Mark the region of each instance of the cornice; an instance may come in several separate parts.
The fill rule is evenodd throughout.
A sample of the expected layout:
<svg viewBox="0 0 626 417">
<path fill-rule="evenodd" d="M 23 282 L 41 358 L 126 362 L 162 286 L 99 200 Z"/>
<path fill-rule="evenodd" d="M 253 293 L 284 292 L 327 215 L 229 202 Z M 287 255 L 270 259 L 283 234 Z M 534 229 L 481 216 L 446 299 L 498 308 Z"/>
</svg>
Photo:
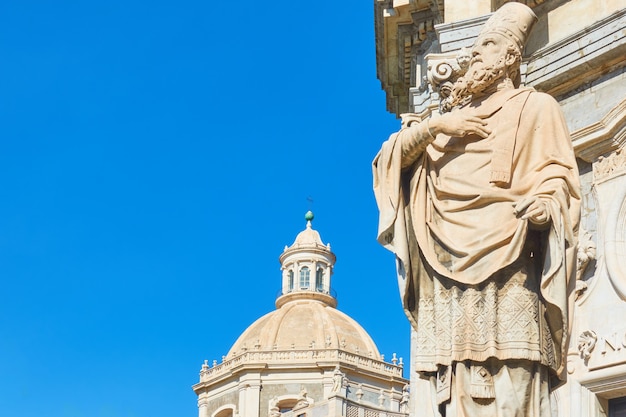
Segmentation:
<svg viewBox="0 0 626 417">
<path fill-rule="evenodd" d="M 626 99 L 624 99 L 599 121 L 590 125 L 572 132 L 571 136 L 575 152 L 577 156 L 587 162 L 593 162 L 599 157 L 623 146 L 626 142 Z"/>
<path fill-rule="evenodd" d="M 548 93 L 554 96 L 558 96 L 569 92 L 589 81 L 611 71 L 626 65 L 626 30 L 626 8 L 603 19 L 578 32 L 534 52 L 527 60 L 526 84 Z"/>
<path fill-rule="evenodd" d="M 315 258 L 316 262 L 322 259 L 332 264 L 336 263 L 336 256 L 326 245 L 308 246 L 302 245 L 294 246 L 286 248 L 279 257 L 279 261 L 282 265 L 289 258 L 300 260 L 309 255 L 316 255 L 320 258 Z M 308 259 L 314 259 L 313 257 Z"/>
<path fill-rule="evenodd" d="M 364 372 L 368 373 L 373 376 L 403 379 L 403 366 L 393 364 L 338 349 L 294 349 L 290 350 L 261 350 L 247 351 L 221 363 L 203 369 L 200 373 L 200 383 L 193 386 L 194 390 L 198 391 L 243 371 L 262 370 L 267 368 L 280 369 L 300 369 L 308 367 L 328 367 L 330 363 L 338 364 Z"/>
<path fill-rule="evenodd" d="M 620 365 L 614 366 L 590 372 L 578 378 L 578 382 L 595 394 L 601 395 L 605 398 L 613 398 L 620 395 L 623 395 L 623 392 L 626 388 L 626 380 L 623 375 L 626 374 L 626 364 L 622 364 Z"/>
<path fill-rule="evenodd" d="M 464 47 L 471 47 L 483 26 L 491 14 L 490 14 L 459 21 L 439 24 L 434 27 L 438 38 L 442 53 L 456 51 Z"/>
</svg>

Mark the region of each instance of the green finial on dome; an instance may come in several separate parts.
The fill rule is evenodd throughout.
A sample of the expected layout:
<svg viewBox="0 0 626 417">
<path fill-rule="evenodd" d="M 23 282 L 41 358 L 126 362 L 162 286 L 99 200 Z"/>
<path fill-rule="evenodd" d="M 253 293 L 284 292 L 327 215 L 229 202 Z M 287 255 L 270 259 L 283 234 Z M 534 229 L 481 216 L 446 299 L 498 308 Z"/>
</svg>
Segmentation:
<svg viewBox="0 0 626 417">
<path fill-rule="evenodd" d="M 305 215 L 305 220 L 307 220 L 307 222 L 312 221 L 314 219 L 314 215 L 312 211 L 309 210 Z"/>
</svg>

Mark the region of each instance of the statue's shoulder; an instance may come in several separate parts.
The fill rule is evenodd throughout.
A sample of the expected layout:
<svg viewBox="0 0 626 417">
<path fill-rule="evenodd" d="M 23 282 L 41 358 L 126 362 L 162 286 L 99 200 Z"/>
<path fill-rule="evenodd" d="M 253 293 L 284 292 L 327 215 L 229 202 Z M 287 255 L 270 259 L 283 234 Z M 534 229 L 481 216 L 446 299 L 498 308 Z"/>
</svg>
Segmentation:
<svg viewBox="0 0 626 417">
<path fill-rule="evenodd" d="M 551 114 L 555 114 L 555 112 L 560 112 L 560 105 L 552 96 L 546 93 L 538 91 L 531 87 L 523 87 L 524 94 L 520 94 L 519 98 L 525 96 L 523 99 L 524 103 L 523 107 L 523 111 L 525 115 L 529 116 L 533 114 L 545 114 L 543 115 Z"/>
<path fill-rule="evenodd" d="M 534 105 L 550 105 L 548 106 L 557 105 L 558 107 L 558 102 L 550 95 L 546 93 L 538 91 L 531 87 L 524 87 L 523 90 L 528 91 L 528 102 Z"/>
<path fill-rule="evenodd" d="M 549 94 L 537 91 L 533 89 L 529 94 L 523 106 L 521 117 L 527 123 L 538 123 L 541 119 L 543 124 L 550 124 L 546 121 L 553 120 L 551 121 L 561 120 L 560 125 L 565 123 L 561 106 L 555 98 Z"/>
</svg>

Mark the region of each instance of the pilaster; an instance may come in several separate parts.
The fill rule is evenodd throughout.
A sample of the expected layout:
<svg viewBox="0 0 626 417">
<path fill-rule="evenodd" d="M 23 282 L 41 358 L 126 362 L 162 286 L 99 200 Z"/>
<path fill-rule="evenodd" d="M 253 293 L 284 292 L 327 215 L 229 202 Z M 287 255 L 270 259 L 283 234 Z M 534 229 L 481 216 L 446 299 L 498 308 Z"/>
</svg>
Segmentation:
<svg viewBox="0 0 626 417">
<path fill-rule="evenodd" d="M 253 373 L 249 372 L 241 376 L 239 384 L 239 406 L 238 408 L 241 416 L 250 417 L 259 417 L 260 407 L 260 400 L 261 378 L 260 373 Z"/>
</svg>

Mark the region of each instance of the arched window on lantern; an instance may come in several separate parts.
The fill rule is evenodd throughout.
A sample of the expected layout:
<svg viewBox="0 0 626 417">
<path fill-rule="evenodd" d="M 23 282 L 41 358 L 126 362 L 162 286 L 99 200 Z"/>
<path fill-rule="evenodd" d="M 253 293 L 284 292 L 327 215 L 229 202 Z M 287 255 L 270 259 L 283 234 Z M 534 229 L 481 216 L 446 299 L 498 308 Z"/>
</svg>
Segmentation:
<svg viewBox="0 0 626 417">
<path fill-rule="evenodd" d="M 323 267 L 318 267 L 316 271 L 315 287 L 316 291 L 320 291 L 320 292 L 324 291 L 323 284 L 323 278 L 324 272 L 322 268 Z"/>
<path fill-rule="evenodd" d="M 289 292 L 293 291 L 294 287 L 294 274 L 293 270 L 289 270 L 288 273 L 288 290 Z"/>
<path fill-rule="evenodd" d="M 309 289 L 310 283 L 310 271 L 308 267 L 305 266 L 300 269 L 300 281 L 299 285 L 300 289 Z"/>
</svg>

